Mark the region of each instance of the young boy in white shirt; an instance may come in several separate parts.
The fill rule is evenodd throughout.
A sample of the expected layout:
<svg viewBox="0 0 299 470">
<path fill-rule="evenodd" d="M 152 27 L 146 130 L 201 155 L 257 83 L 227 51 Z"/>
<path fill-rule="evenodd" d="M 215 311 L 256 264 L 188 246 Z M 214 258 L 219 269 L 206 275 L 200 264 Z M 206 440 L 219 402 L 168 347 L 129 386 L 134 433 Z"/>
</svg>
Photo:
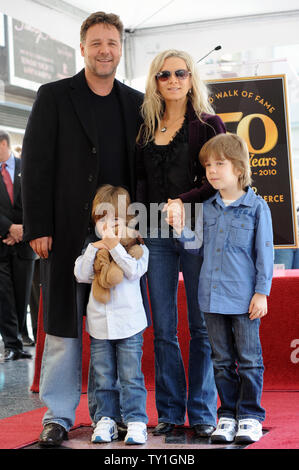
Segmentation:
<svg viewBox="0 0 299 470">
<path fill-rule="evenodd" d="M 97 406 L 94 418 L 96 425 L 91 441 L 95 443 L 108 442 L 118 438 L 117 422 L 124 422 L 127 426 L 127 433 L 125 439 L 125 444 L 145 444 L 147 437 L 146 425 L 148 421 L 146 410 L 146 392 L 141 365 L 143 338 L 143 331 L 148 325 L 140 288 L 140 279 L 147 270 L 149 253 L 146 246 L 142 244 L 143 256 L 138 260 L 129 255 L 125 249 L 120 243 L 121 226 L 125 227 L 128 221 L 118 217 L 120 208 L 119 201 L 125 201 L 125 212 L 130 203 L 130 196 L 124 188 L 105 185 L 99 189 L 94 199 L 92 216 L 101 240 L 89 244 L 85 252 L 76 260 L 74 272 L 77 282 L 92 283 L 94 276 L 94 262 L 97 251 L 104 248 L 108 249 L 113 259 L 122 269 L 124 273 L 123 280 L 110 290 L 110 300 L 106 303 L 100 303 L 94 297 L 91 289 L 87 310 L 86 323 L 86 330 L 90 335 L 91 361 L 95 384 L 95 394 Z M 112 209 L 107 211 L 101 211 L 101 204 Z"/>
</svg>

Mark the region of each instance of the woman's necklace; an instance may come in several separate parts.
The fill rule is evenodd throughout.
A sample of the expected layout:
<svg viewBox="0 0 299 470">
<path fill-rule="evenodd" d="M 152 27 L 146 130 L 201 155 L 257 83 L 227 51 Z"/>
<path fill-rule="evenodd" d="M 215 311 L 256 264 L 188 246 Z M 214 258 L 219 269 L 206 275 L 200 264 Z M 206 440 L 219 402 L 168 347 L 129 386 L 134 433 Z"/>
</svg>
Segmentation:
<svg viewBox="0 0 299 470">
<path fill-rule="evenodd" d="M 169 129 L 167 128 L 171 128 L 173 125 L 175 123 L 180 119 L 184 117 L 185 114 L 181 116 L 174 120 L 171 124 L 171 125 L 166 126 L 165 124 L 160 130 L 160 132 L 164 133 L 165 132 Z M 162 121 L 163 123 L 163 120 Z"/>
</svg>

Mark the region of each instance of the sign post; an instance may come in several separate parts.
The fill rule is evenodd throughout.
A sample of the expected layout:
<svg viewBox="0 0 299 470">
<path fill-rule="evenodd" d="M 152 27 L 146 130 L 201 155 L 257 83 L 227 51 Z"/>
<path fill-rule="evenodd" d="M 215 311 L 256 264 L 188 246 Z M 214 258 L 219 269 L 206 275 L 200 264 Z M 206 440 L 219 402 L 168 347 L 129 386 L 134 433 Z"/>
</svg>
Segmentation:
<svg viewBox="0 0 299 470">
<path fill-rule="evenodd" d="M 65 78 L 74 75 L 76 71 L 76 67 L 75 50 L 67 45 L 57 41 L 44 33 L 22 22 L 8 16 L 9 57 L 9 80 L 10 84 L 36 91 L 41 84 Z"/>
</svg>

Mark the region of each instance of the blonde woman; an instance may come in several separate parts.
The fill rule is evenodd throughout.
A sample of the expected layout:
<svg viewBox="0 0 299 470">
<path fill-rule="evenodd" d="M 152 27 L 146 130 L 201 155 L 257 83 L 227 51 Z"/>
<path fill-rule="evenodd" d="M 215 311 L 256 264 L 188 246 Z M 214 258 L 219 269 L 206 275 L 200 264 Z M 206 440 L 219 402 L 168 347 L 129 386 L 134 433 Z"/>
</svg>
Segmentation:
<svg viewBox="0 0 299 470">
<path fill-rule="evenodd" d="M 171 432 L 175 426 L 184 424 L 187 410 L 190 425 L 194 428 L 196 436 L 209 437 L 215 428 L 217 396 L 214 379 L 210 347 L 203 315 L 199 310 L 197 296 L 199 275 L 202 260 L 199 255 L 195 256 L 182 249 L 172 232 L 166 238 L 162 231 L 163 225 L 159 221 L 156 227 L 150 226 L 151 232 L 145 240 L 150 252 L 148 272 L 148 280 L 154 328 L 156 405 L 158 412 L 158 424 L 154 431 L 157 435 Z M 225 132 L 225 126 L 210 106 L 206 87 L 199 78 L 193 60 L 185 51 L 169 50 L 159 54 L 153 61 L 150 67 L 142 111 L 144 121 L 137 139 L 137 200 L 147 205 L 149 214 L 153 203 L 160 204 L 179 197 L 184 202 L 203 202 L 215 192 L 210 184 L 204 181 L 205 172 L 198 160 L 198 154 L 204 143 L 217 134 Z M 188 305 L 188 316 L 190 333 L 189 368 L 188 375 L 189 383 L 187 388 L 185 371 L 177 336 L 177 291 L 180 268 L 183 273 Z"/>
</svg>

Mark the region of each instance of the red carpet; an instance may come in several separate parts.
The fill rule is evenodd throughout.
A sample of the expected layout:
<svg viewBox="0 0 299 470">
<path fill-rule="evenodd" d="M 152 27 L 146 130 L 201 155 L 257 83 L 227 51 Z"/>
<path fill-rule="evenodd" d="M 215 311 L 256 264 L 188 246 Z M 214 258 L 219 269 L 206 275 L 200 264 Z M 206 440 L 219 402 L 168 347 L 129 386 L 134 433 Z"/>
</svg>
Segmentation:
<svg viewBox="0 0 299 470">
<path fill-rule="evenodd" d="M 264 390 L 299 390 L 299 335 L 298 331 L 299 317 L 299 270 L 286 270 L 275 273 L 273 280 L 271 292 L 268 303 L 268 315 L 261 320 L 261 338 L 265 368 L 264 381 Z M 189 334 L 187 320 L 185 288 L 182 277 L 179 284 L 178 297 L 179 325 L 178 336 L 185 365 L 187 371 L 188 357 Z M 144 339 L 143 369 L 148 390 L 154 390 L 154 363 L 153 340 L 153 330 L 151 326 L 145 331 Z M 39 315 L 38 338 L 36 349 L 36 355 L 35 374 L 31 389 L 36 393 L 39 389 L 40 366 L 44 342 L 44 336 L 42 320 L 42 315 Z M 84 393 L 87 388 L 89 353 L 89 337 L 84 331 L 83 348 L 83 376 L 82 383 Z"/>
<path fill-rule="evenodd" d="M 299 449 L 299 413 L 298 408 L 299 396 L 299 392 L 276 392 L 270 391 L 263 393 L 262 404 L 266 409 L 267 417 L 263 427 L 270 431 L 258 442 L 247 447 L 247 449 Z M 36 410 L 0 420 L 0 449 L 19 449 L 36 442 L 42 429 L 41 420 L 46 408 Z M 75 426 L 90 426 L 90 421 L 87 403 L 87 394 L 82 394 L 81 401 L 76 413 L 76 419 Z M 154 400 L 154 391 L 148 391 L 147 411 L 149 416 L 149 426 L 153 426 L 157 424 L 157 417 Z"/>
<path fill-rule="evenodd" d="M 42 430 L 42 418 L 47 408 L 43 407 L 32 411 L 20 414 L 0 420 L 0 449 L 16 449 L 25 447 L 36 442 Z M 87 398 L 87 394 L 81 394 L 81 400 L 76 412 L 75 428 L 82 425 L 89 426 L 91 423 L 88 410 Z M 147 403 L 147 411 L 150 419 L 149 420 L 148 426 L 155 426 L 157 423 L 157 416 L 154 399 L 154 392 L 148 392 Z"/>
<path fill-rule="evenodd" d="M 265 428 L 270 430 L 259 442 L 250 445 L 247 449 L 299 449 L 299 391 L 287 392 L 272 392 L 264 392 L 262 398 L 262 405 L 266 410 L 266 419 L 262 426 Z"/>
<path fill-rule="evenodd" d="M 267 415 L 264 427 L 270 430 L 259 442 L 248 447 L 248 449 L 299 449 L 299 335 L 298 331 L 299 317 L 299 270 L 279 272 L 274 276 L 269 302 L 269 314 L 262 320 L 261 335 L 265 368 L 263 402 Z M 41 421 L 45 408 L 4 419 L 0 421 L 0 448 L 20 448 L 36 441 L 42 428 Z M 149 426 L 154 426 L 157 422 L 157 416 L 154 400 L 154 366 L 153 337 L 152 326 L 146 330 L 144 337 L 144 344 L 143 367 L 148 394 L 148 404 Z M 179 321 L 178 335 L 184 361 L 187 369 L 189 336 L 187 323 L 186 302 L 183 280 L 180 280 L 178 297 Z M 36 353 L 35 374 L 31 390 L 37 392 L 39 388 L 40 365 L 44 343 L 44 337 L 42 321 L 42 315 L 40 315 Z M 90 424 L 87 406 L 87 395 L 83 395 L 77 411 L 76 426 Z M 83 393 L 87 387 L 89 355 L 89 338 L 84 331 L 83 352 Z"/>
<path fill-rule="evenodd" d="M 0 449 L 18 449 L 36 442 L 42 430 L 42 418 L 47 408 L 43 407 L 43 408 L 38 409 L 0 420 Z M 76 421 L 75 426 L 84 425 L 90 425 L 90 420 L 87 405 L 87 395 L 82 395 L 80 404 L 76 413 Z"/>
</svg>

